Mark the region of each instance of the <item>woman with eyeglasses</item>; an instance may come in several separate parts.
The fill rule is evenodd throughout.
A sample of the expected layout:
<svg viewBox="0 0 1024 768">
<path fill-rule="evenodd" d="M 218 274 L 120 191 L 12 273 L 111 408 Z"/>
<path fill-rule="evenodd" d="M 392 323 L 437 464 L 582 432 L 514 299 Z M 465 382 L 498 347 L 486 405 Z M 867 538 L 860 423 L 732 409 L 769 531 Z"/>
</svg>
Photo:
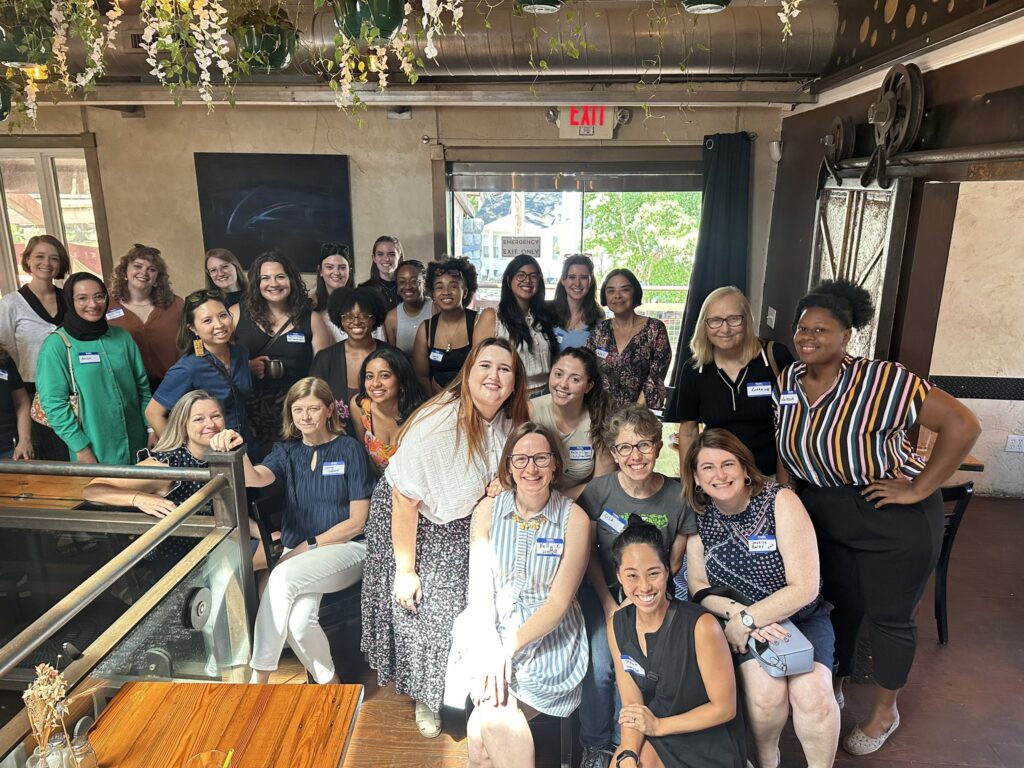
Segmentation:
<svg viewBox="0 0 1024 768">
<path fill-rule="evenodd" d="M 31 402 L 37 391 L 37 358 L 43 342 L 62 323 L 66 310 L 64 291 L 54 285 L 54 280 L 63 280 L 71 268 L 70 258 L 64 243 L 50 235 L 44 234 L 31 237 L 21 255 L 21 267 L 30 277 L 29 282 L 0 299 L 0 344 L 6 349 L 24 381 L 26 395 Z M 31 428 L 32 444 L 27 446 L 37 459 L 55 461 L 68 461 L 67 447 L 51 428 L 32 421 Z"/>
<path fill-rule="evenodd" d="M 772 398 L 780 372 L 794 361 L 789 349 L 783 344 L 759 339 L 756 334 L 750 306 L 746 297 L 737 287 L 729 286 L 712 291 L 702 305 L 690 344 L 693 355 L 679 376 L 679 452 L 681 464 L 689 446 L 697 437 L 699 423 L 705 427 L 727 429 L 754 453 L 759 473 L 769 477 L 775 476 L 777 469 Z"/>
<path fill-rule="evenodd" d="M 138 347 L 127 330 L 107 325 L 108 295 L 102 281 L 91 273 L 79 272 L 65 280 L 64 291 L 67 308 L 63 326 L 44 340 L 37 362 L 37 380 L 40 403 L 50 426 L 67 445 L 72 461 L 79 463 L 134 464 L 137 451 L 147 446 L 147 424 L 144 413 L 151 397 L 149 382 Z"/>
<path fill-rule="evenodd" d="M 147 420 L 158 436 L 162 437 L 167 425 L 168 413 L 187 392 L 202 390 L 209 392 L 223 405 L 223 419 L 227 427 L 247 436 L 246 401 L 253 387 L 247 349 L 233 340 L 234 325 L 222 293 L 218 290 L 203 289 L 190 294 L 186 297 L 177 335 L 177 344 L 182 356 L 168 371 L 146 409 Z"/>
<path fill-rule="evenodd" d="M 671 349 L 666 327 L 662 321 L 637 314 L 635 310 L 642 302 L 643 290 L 637 277 L 628 269 L 614 269 L 606 275 L 600 290 L 600 303 L 613 313 L 613 318 L 600 320 L 591 330 L 586 346 L 595 351 L 601 363 L 603 374 L 614 408 L 636 402 L 657 410 L 663 406 L 665 395 L 665 378 L 671 362 Z"/>
<path fill-rule="evenodd" d="M 373 465 L 379 474 L 383 472 L 397 449 L 399 433 L 406 421 L 424 400 L 408 359 L 396 348 L 384 345 L 374 351 L 363 361 L 360 371 L 360 391 L 350 401 L 351 420 L 356 438 L 361 440 Z"/>
<path fill-rule="evenodd" d="M 336 408 L 348 434 L 352 434 L 350 403 L 360 390 L 360 373 L 364 361 L 370 354 L 387 345 L 372 335 L 374 330 L 380 327 L 386 314 L 385 305 L 378 292 L 366 286 L 354 288 L 342 288 L 334 292 L 328 302 L 328 310 L 331 320 L 346 332 L 346 339 L 336 343 L 316 354 L 310 368 L 310 375 L 320 378 L 327 382 L 335 396 Z"/>
<path fill-rule="evenodd" d="M 565 258 L 560 279 L 556 287 L 552 308 L 557 324 L 554 330 L 560 351 L 573 347 L 582 347 L 586 345 L 591 327 L 604 318 L 604 313 L 598 304 L 596 298 L 597 286 L 594 274 L 594 264 L 587 254 L 572 254 Z"/>
<path fill-rule="evenodd" d="M 320 259 L 318 263 L 315 296 L 315 308 L 323 319 L 332 336 L 334 343 L 344 340 L 346 336 L 345 332 L 331 321 L 328 311 L 328 302 L 330 296 L 336 289 L 354 286 L 354 261 L 350 249 L 347 245 L 336 243 L 324 243 L 321 247 Z"/>
<path fill-rule="evenodd" d="M 121 259 L 115 268 L 111 284 L 107 319 L 112 325 L 128 330 L 139 347 L 150 382 L 151 391 L 155 391 L 169 368 L 177 361 L 179 355 L 175 340 L 182 312 L 183 300 L 172 291 L 166 263 L 158 249 L 137 243 Z"/>
<path fill-rule="evenodd" d="M 249 285 L 240 303 L 230 308 L 237 341 L 247 349 L 254 387 L 247 404 L 247 413 L 252 440 L 251 455 L 258 460 L 267 453 L 279 434 L 281 408 L 288 389 L 298 380 L 308 375 L 314 355 L 331 344 L 330 334 L 320 315 L 313 311 L 306 287 L 293 263 L 277 251 L 269 251 L 255 259 L 248 274 Z"/>
<path fill-rule="evenodd" d="M 404 262 L 404 254 L 401 242 L 397 237 L 390 235 L 382 235 L 375 240 L 371 250 L 372 263 L 370 279 L 362 283 L 360 287 L 369 287 L 378 291 L 384 301 L 387 312 L 396 307 L 400 302 L 397 284 L 396 274 L 398 267 Z"/>
<path fill-rule="evenodd" d="M 412 358 L 418 381 L 426 397 L 434 396 L 451 383 L 460 372 L 472 348 L 477 312 L 468 308 L 477 289 L 477 271 L 467 259 L 460 258 L 439 262 L 433 262 L 427 267 L 426 279 L 437 313 L 421 323 L 416 333 Z"/>
<path fill-rule="evenodd" d="M 225 306 L 229 308 L 238 304 L 248 284 L 245 273 L 238 259 L 232 251 L 222 248 L 215 248 L 208 251 L 205 256 L 206 286 L 207 290 L 218 290 L 223 294 Z"/>
<path fill-rule="evenodd" d="M 659 528 L 670 556 L 670 575 L 674 576 L 681 569 L 688 536 L 698 531 L 693 510 L 681 503 L 682 489 L 680 483 L 655 471 L 655 464 L 662 448 L 662 424 L 646 406 L 633 404 L 621 408 L 606 422 L 603 439 L 619 469 L 614 473 L 593 478 L 577 500 L 591 519 L 596 543 L 588 568 L 588 579 L 580 594 L 590 640 L 591 668 L 584 683 L 584 699 L 580 709 L 582 746 L 593 754 L 609 750 L 616 741 L 615 684 L 614 668 L 608 649 L 607 621 L 621 603 L 622 595 L 617 579 L 612 547 L 615 539 L 625 528 L 632 513 Z"/>
<path fill-rule="evenodd" d="M 405 260 L 396 271 L 397 289 L 402 303 L 389 311 L 384 323 L 385 335 L 388 343 L 399 348 L 408 356 L 412 357 L 417 331 L 420 324 L 431 317 L 434 311 L 432 299 L 426 295 L 426 268 L 419 260 Z"/>
<path fill-rule="evenodd" d="M 520 254 L 510 261 L 503 274 L 500 300 L 497 309 L 489 308 L 483 310 L 474 330 L 474 342 L 490 337 L 509 339 L 525 364 L 530 398 L 547 392 L 547 379 L 558 345 L 554 331 L 554 324 L 546 305 L 544 279 L 539 263 L 529 254 Z"/>
<path fill-rule="evenodd" d="M 528 723 L 537 713 L 566 718 L 580 705 L 580 684 L 587 670 L 588 652 L 585 627 L 576 594 L 589 558 L 589 521 L 581 508 L 552 488 L 564 461 L 558 438 L 547 428 L 528 421 L 512 432 L 505 444 L 498 470 L 503 486 L 510 488 L 493 498 L 485 497 L 474 509 L 471 527 L 468 606 L 456 622 L 453 659 L 465 666 L 474 707 L 467 726 L 470 766 L 490 766 L 497 755 L 504 758 L 500 765 L 534 767 L 534 744 Z"/>
</svg>

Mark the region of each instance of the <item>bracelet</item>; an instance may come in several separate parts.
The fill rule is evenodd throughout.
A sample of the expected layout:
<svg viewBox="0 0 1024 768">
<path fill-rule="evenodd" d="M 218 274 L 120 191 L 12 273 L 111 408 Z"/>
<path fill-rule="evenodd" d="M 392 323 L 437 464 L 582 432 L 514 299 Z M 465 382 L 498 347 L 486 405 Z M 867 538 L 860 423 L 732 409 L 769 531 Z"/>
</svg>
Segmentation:
<svg viewBox="0 0 1024 768">
<path fill-rule="evenodd" d="M 623 750 L 616 759 L 616 768 L 620 768 L 623 761 L 627 759 L 633 759 L 639 766 L 639 757 L 637 753 L 631 750 Z"/>
<path fill-rule="evenodd" d="M 131 506 L 136 506 L 136 501 L 137 497 L 139 494 L 137 493 L 133 495 L 132 499 Z"/>
</svg>

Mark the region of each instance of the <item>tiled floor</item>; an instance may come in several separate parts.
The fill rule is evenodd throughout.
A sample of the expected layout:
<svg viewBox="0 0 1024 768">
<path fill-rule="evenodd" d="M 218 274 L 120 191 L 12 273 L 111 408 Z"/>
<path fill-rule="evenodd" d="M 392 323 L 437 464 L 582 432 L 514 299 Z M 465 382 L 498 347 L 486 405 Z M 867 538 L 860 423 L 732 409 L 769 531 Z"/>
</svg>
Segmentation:
<svg viewBox="0 0 1024 768">
<path fill-rule="evenodd" d="M 835 765 L 863 768 L 945 768 L 952 765 L 973 768 L 1024 768 L 1024 612 L 1020 598 L 1024 587 L 1024 501 L 974 498 L 961 528 L 950 568 L 950 645 L 939 646 L 932 611 L 932 591 L 928 590 L 919 612 L 920 642 L 914 672 L 900 700 L 902 726 L 879 753 L 856 759 L 840 751 Z M 366 697 L 344 767 L 461 768 L 467 764 L 464 734 L 459 726 L 431 741 L 422 739 L 414 729 L 411 704 L 390 689 L 379 689 L 353 650 L 349 672 L 367 685 Z M 557 765 L 557 727 L 551 724 L 538 727 L 538 763 L 541 767 Z M 867 708 L 867 686 L 847 686 L 847 707 L 843 714 L 844 734 Z M 806 766 L 798 745 L 790 730 L 783 742 L 783 765 L 787 768 Z M 303 681 L 302 669 L 293 662 L 281 668 L 280 680 Z"/>
</svg>

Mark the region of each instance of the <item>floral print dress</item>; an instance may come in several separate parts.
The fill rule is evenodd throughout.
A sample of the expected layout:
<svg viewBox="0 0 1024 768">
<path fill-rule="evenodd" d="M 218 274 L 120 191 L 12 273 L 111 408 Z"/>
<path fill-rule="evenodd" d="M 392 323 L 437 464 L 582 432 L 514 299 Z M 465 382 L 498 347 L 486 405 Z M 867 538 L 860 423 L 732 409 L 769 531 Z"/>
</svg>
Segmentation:
<svg viewBox="0 0 1024 768">
<path fill-rule="evenodd" d="M 601 320 L 592 327 L 586 346 L 595 351 L 598 357 L 605 386 L 616 409 L 631 403 L 637 403 L 642 393 L 647 406 L 653 410 L 663 407 L 666 393 L 665 380 L 671 361 L 671 350 L 666 326 L 661 321 L 653 318 L 644 318 L 646 322 L 621 351 L 617 347 L 611 319 Z"/>
</svg>

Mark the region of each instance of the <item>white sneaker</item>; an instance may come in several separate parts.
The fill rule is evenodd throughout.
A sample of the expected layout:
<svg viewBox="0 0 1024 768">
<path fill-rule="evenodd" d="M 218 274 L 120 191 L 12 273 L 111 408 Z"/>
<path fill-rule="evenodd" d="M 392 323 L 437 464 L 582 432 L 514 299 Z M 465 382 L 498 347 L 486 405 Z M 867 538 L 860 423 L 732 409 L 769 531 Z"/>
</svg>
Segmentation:
<svg viewBox="0 0 1024 768">
<path fill-rule="evenodd" d="M 426 705 L 416 701 L 415 708 L 415 721 L 418 729 L 422 736 L 426 738 L 435 738 L 441 733 L 441 716 L 439 712 L 434 712 Z"/>
</svg>

